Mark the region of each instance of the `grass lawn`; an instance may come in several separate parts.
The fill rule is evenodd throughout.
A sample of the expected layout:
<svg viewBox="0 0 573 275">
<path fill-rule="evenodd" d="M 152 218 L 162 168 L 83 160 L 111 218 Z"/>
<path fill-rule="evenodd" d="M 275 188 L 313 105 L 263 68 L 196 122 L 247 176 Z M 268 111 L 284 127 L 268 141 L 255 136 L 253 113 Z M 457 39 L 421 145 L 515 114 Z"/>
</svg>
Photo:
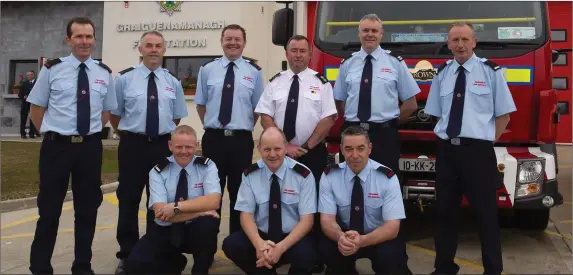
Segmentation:
<svg viewBox="0 0 573 275">
<path fill-rule="evenodd" d="M 38 170 L 39 154 L 41 143 L 37 142 L 13 142 L 3 141 L 1 145 L 1 167 L 2 171 L 1 194 L 1 201 L 6 200 L 37 196 L 39 185 L 39 174 Z M 104 184 L 117 181 L 118 174 L 117 153 L 117 146 L 104 146 L 102 172 L 102 180 Z M 71 190 L 71 184 L 68 189 Z"/>
</svg>

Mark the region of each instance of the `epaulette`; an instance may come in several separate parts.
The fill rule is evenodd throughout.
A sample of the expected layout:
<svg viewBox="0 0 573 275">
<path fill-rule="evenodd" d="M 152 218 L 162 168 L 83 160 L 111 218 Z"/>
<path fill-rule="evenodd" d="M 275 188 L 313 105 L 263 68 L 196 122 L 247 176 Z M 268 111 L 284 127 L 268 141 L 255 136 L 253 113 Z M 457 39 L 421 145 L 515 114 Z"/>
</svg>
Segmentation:
<svg viewBox="0 0 573 275">
<path fill-rule="evenodd" d="M 323 76 L 319 73 L 315 74 L 316 77 L 320 79 L 320 81 L 324 84 L 328 83 L 328 80 Z"/>
<path fill-rule="evenodd" d="M 281 75 L 281 72 L 279 72 L 276 74 L 271 78 L 270 78 L 269 82 L 271 82 L 276 78 Z"/>
<path fill-rule="evenodd" d="M 391 52 L 393 51 L 386 50 L 386 53 L 396 58 L 401 62 L 403 61 L 403 58 L 399 55 L 395 53 Z"/>
<path fill-rule="evenodd" d="M 97 64 L 101 67 L 105 69 L 110 73 L 112 73 L 112 72 L 111 68 L 110 68 L 105 64 L 101 62 L 97 62 Z"/>
<path fill-rule="evenodd" d="M 246 176 L 251 173 L 259 169 L 258 163 L 253 163 L 252 165 L 245 169 L 244 170 L 244 175 Z"/>
<path fill-rule="evenodd" d="M 57 59 L 51 59 L 47 61 L 44 65 L 45 67 L 49 69 L 53 66 L 62 62 L 63 61 L 59 58 L 55 58 Z"/>
<path fill-rule="evenodd" d="M 340 168 L 339 164 L 330 164 L 332 165 L 328 165 L 323 171 L 325 175 L 328 175 L 331 169 L 338 169 Z"/>
<path fill-rule="evenodd" d="M 444 69 L 451 63 L 451 60 L 449 60 L 445 62 L 438 68 L 436 75 L 438 74 Z"/>
<path fill-rule="evenodd" d="M 165 68 L 163 68 L 163 69 L 177 79 L 177 76 L 173 73 L 167 69 Z"/>
<path fill-rule="evenodd" d="M 349 56 L 343 59 L 342 58 L 341 65 L 347 60 L 351 59 L 354 55 L 356 52 L 353 53 Z"/>
<path fill-rule="evenodd" d="M 292 169 L 301 175 L 305 178 L 310 174 L 310 170 L 309 169 L 305 167 L 300 164 L 296 164 Z"/>
<path fill-rule="evenodd" d="M 210 159 L 205 157 L 199 156 L 200 157 L 196 157 L 194 163 L 195 164 L 208 165 L 208 164 L 210 160 Z"/>
<path fill-rule="evenodd" d="M 480 61 L 491 68 L 495 71 L 496 71 L 498 70 L 502 68 L 499 65 L 492 61 L 484 58 L 483 57 Z"/>
<path fill-rule="evenodd" d="M 245 61 L 248 61 L 246 62 L 250 64 L 258 70 L 260 70 L 258 71 L 262 70 L 262 68 L 256 64 L 248 60 Z"/>
<path fill-rule="evenodd" d="M 203 67 L 212 62 L 220 59 L 220 57 L 218 57 L 213 59 L 209 61 L 208 61 L 201 66 Z"/>
<path fill-rule="evenodd" d="M 389 178 L 390 178 L 395 175 L 394 171 L 391 169 L 387 167 L 383 166 L 379 166 L 376 170 L 381 172 Z"/>
<path fill-rule="evenodd" d="M 119 72 L 117 72 L 121 75 L 122 75 L 135 69 L 134 67 L 130 67 L 128 68 L 123 70 Z"/>
<path fill-rule="evenodd" d="M 153 169 L 157 172 L 160 173 L 168 166 L 170 162 L 167 158 L 163 158 Z"/>
</svg>

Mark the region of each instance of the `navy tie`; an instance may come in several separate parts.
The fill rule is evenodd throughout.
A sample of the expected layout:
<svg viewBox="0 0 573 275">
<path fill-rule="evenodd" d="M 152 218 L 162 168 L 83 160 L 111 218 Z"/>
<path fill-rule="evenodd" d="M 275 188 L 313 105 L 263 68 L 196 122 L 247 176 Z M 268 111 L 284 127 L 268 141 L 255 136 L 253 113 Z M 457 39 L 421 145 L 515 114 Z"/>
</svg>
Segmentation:
<svg viewBox="0 0 573 275">
<path fill-rule="evenodd" d="M 88 134 L 90 130 L 90 92 L 89 81 L 87 73 L 85 69 L 86 65 L 82 62 L 79 66 L 80 69 L 78 74 L 77 95 L 77 128 L 79 135 L 84 136 Z"/>
<path fill-rule="evenodd" d="M 448 124 L 446 132 L 449 138 L 455 138 L 460 134 L 461 130 L 462 123 L 465 94 L 466 80 L 465 69 L 462 65 L 458 69 L 458 75 L 455 84 L 453 97 L 451 107 Z"/>
<path fill-rule="evenodd" d="M 176 190 L 175 200 L 181 202 L 187 200 L 188 196 L 188 187 L 187 174 L 185 169 L 182 169 L 180 173 L 178 182 Z M 183 242 L 184 236 L 185 222 L 180 222 L 178 223 L 173 223 L 171 230 L 171 242 L 175 247 L 179 247 Z"/>
<path fill-rule="evenodd" d="M 364 234 L 364 198 L 362 186 L 359 177 L 355 175 L 354 179 L 354 183 L 352 192 L 351 203 L 352 208 L 350 212 L 350 229 L 356 231 L 361 234 Z"/>
<path fill-rule="evenodd" d="M 149 75 L 147 90 L 147 106 L 146 129 L 146 134 L 151 137 L 155 137 L 158 136 L 159 121 L 158 106 L 158 93 L 157 86 L 155 80 L 155 75 L 152 71 Z"/>
<path fill-rule="evenodd" d="M 373 72 L 371 58 L 372 60 L 372 55 L 367 55 L 365 60 L 365 64 L 363 69 L 361 82 L 360 84 L 359 99 L 358 108 L 358 112 L 357 116 L 361 122 L 366 122 L 370 119 L 371 113 L 371 104 L 372 82 L 372 78 Z"/>
<path fill-rule="evenodd" d="M 278 177 L 273 173 L 272 180 L 270 189 L 269 210 L 268 235 L 270 240 L 276 243 L 279 242 L 283 233 L 282 230 L 281 202 L 281 194 L 280 185 L 278 181 Z"/>
<path fill-rule="evenodd" d="M 235 77 L 233 68 L 235 64 L 234 62 L 229 62 L 226 74 L 223 85 L 224 85 L 222 91 L 221 100 L 218 119 L 221 124 L 225 126 L 230 122 L 231 118 L 233 102 L 234 84 Z"/>
<path fill-rule="evenodd" d="M 283 130 L 288 142 L 289 142 L 295 137 L 296 133 L 296 122 L 297 112 L 299 93 L 299 80 L 298 82 L 299 77 L 295 74 L 292 81 L 290 88 L 285 115 L 283 127 Z"/>
</svg>

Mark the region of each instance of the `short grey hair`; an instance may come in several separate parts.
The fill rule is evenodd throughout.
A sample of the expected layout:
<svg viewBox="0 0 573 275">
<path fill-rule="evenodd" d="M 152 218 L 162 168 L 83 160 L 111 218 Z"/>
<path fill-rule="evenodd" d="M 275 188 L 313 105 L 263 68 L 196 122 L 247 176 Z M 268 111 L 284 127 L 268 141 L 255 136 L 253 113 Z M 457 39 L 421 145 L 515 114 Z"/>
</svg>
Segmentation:
<svg viewBox="0 0 573 275">
<path fill-rule="evenodd" d="M 365 20 L 369 20 L 379 22 L 381 26 L 382 28 L 383 26 L 382 20 L 376 15 L 378 14 L 368 14 L 364 16 L 363 16 L 359 23 L 361 23 Z"/>
<path fill-rule="evenodd" d="M 188 135 L 192 135 L 197 141 L 197 136 L 196 132 L 191 126 L 185 125 L 178 125 L 171 133 L 171 140 L 175 135 L 179 135 L 183 134 Z"/>
<path fill-rule="evenodd" d="M 160 37 L 162 39 L 164 47 L 166 46 L 166 42 L 164 37 L 162 33 L 158 31 L 154 30 L 150 30 L 152 31 L 147 31 L 143 33 L 141 37 L 139 42 L 139 46 L 143 45 L 143 40 L 145 36 L 150 35 L 154 35 Z"/>
<path fill-rule="evenodd" d="M 455 21 L 457 22 L 453 22 L 449 30 L 450 31 L 455 27 L 461 27 L 468 26 L 472 31 L 472 36 L 475 37 L 475 32 L 474 27 L 472 23 L 468 21 Z"/>
</svg>

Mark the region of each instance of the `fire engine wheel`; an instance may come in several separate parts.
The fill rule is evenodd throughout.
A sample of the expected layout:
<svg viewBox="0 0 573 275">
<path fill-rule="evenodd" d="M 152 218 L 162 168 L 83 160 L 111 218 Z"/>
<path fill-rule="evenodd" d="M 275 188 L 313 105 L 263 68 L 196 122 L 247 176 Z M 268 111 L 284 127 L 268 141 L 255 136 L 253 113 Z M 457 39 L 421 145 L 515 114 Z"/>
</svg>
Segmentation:
<svg viewBox="0 0 573 275">
<path fill-rule="evenodd" d="M 550 210 L 548 209 L 535 210 L 531 209 L 523 210 L 515 210 L 515 220 L 517 227 L 522 229 L 541 230 L 545 230 L 548 224 L 550 216 Z"/>
</svg>

